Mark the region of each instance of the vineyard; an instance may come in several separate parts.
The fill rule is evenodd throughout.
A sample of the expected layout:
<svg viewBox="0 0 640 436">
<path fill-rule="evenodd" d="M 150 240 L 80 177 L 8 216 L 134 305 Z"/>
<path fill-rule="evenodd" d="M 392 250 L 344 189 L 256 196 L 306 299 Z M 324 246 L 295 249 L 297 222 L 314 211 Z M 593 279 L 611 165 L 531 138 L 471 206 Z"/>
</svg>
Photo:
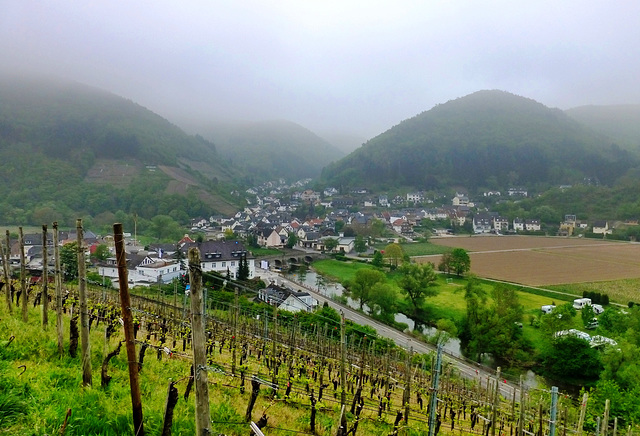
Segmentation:
<svg viewBox="0 0 640 436">
<path fill-rule="evenodd" d="M 490 422 L 496 422 L 495 434 L 515 434 L 522 420 L 524 434 L 549 433 L 551 393 L 543 391 L 515 392 L 511 396 L 496 395 L 496 377 L 468 380 L 459 378 L 454 366 L 446 362 L 442 365 L 436 392 L 432 389 L 438 361 L 435 355 L 416 355 L 386 343 L 359 326 L 346 324 L 325 308 L 322 315 L 309 318 L 267 308 L 260 311 L 243 307 L 238 296 L 231 302 L 227 291 L 207 296 L 206 336 L 207 376 L 211 406 L 211 434 L 247 435 L 251 420 L 261 425 L 265 435 L 304 434 L 339 435 L 341 422 L 350 434 L 378 435 L 397 434 L 427 434 L 432 393 L 436 393 L 434 432 L 438 428 L 440 434 L 493 434 Z M 180 389 L 180 402 L 187 403 L 193 382 L 190 376 L 193 358 L 190 325 L 191 310 L 185 305 L 177 305 L 132 295 L 131 304 L 135 322 L 135 339 L 143 383 L 155 380 L 154 394 Z M 101 352 L 93 351 L 94 369 L 106 361 L 101 371 L 102 389 L 112 393 L 111 383 L 126 385 L 126 364 L 119 355 L 107 358 L 124 340 L 117 292 L 90 287 L 88 308 L 94 348 L 102 348 Z M 4 378 L 2 394 L 6 405 L 7 387 L 19 383 L 21 375 L 9 376 L 28 356 L 11 350 L 20 348 L 27 339 L 18 333 L 14 342 L 4 346 L 1 356 Z M 560 395 L 558 402 L 557 431 L 574 432 L 580 419 L 580 408 L 574 399 Z M 83 411 L 77 410 L 70 416 L 66 429 L 67 434 L 120 434 L 129 414 L 118 410 L 120 425 L 94 433 L 83 425 Z M 68 286 L 65 321 L 73 332 L 78 316 L 77 290 Z M 194 420 L 194 409 L 183 404 L 174 434 L 193 434 L 194 429 L 183 421 Z M 42 340 L 45 350 L 39 357 L 54 365 L 58 358 L 52 338 L 44 331 Z M 64 413 L 43 423 L 42 434 L 64 433 Z M 4 415 L 1 424 L 9 434 L 25 434 L 26 429 Z M 7 336 L 9 326 L 21 323 L 3 313 L 0 334 Z M 165 411 L 145 408 L 145 420 L 161 421 Z M 171 380 L 146 379 L 151 371 L 160 372 Z M 38 309 L 31 307 L 30 323 L 38 322 Z M 76 373 L 81 374 L 79 358 L 65 357 L 67 361 L 76 362 Z M 77 381 L 71 388 L 81 393 L 83 389 Z M 125 396 L 118 401 L 126 408 L 126 392 L 118 391 Z M 133 435 L 133 427 L 129 421 L 126 432 Z M 49 378 L 59 373 L 49 368 Z M 344 351 L 344 378 L 341 371 Z M 339 341 L 342 330 L 345 342 Z"/>
<path fill-rule="evenodd" d="M 0 427 L 5 434 L 105 434 L 144 434 L 143 423 L 149 434 L 294 435 L 412 435 L 433 434 L 525 435 L 633 433 L 633 427 L 621 417 L 609 416 L 609 400 L 581 398 L 581 402 L 553 390 L 525 389 L 523 384 L 508 384 L 498 370 L 492 377 L 478 371 L 475 377 L 463 377 L 453 362 L 443 361 L 442 353 L 416 354 L 377 336 L 374 330 L 347 321 L 329 306 L 312 313 L 292 313 L 252 302 L 256 292 L 231 281 L 215 291 L 203 290 L 197 250 L 190 253 L 191 294 L 176 291 L 172 297 L 155 299 L 85 284 L 80 271 L 80 286 L 56 286 L 56 298 L 50 300 L 46 280 L 27 289 L 25 279 L 4 288 L 8 300 L 0 316 L 0 358 Z M 49 309 L 62 313 L 55 324 L 65 328 L 62 342 L 47 322 Z M 123 345 L 135 351 L 135 361 L 119 353 Z M 85 319 L 88 325 L 89 336 L 79 335 Z M 101 383 L 94 387 L 93 378 L 99 370 Z M 142 405 L 136 403 L 135 391 L 139 390 Z M 12 310 L 22 306 L 22 315 Z M 77 351 L 82 336 L 82 353 Z"/>
</svg>

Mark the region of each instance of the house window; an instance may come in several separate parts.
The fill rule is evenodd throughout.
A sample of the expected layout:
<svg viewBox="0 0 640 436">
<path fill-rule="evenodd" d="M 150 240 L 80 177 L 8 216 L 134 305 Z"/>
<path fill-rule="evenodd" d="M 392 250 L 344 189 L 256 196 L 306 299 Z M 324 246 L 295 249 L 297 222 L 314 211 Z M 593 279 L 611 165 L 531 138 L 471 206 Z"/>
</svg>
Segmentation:
<svg viewBox="0 0 640 436">
<path fill-rule="evenodd" d="M 222 262 L 222 265 L 220 266 L 225 267 L 226 266 L 226 262 Z"/>
<path fill-rule="evenodd" d="M 232 267 L 235 266 L 235 261 L 232 261 L 231 264 Z"/>
</svg>

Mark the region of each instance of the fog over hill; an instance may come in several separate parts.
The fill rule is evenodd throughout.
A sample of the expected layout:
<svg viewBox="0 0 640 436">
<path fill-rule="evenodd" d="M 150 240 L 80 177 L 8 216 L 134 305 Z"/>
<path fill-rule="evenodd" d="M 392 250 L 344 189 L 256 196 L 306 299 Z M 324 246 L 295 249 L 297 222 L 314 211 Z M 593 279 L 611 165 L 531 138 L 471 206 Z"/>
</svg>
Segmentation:
<svg viewBox="0 0 640 436">
<path fill-rule="evenodd" d="M 628 146 L 636 150 L 640 150 L 640 105 L 590 105 L 573 108 L 565 111 L 570 117 L 582 123 L 592 129 L 610 137 L 620 143 Z"/>
<path fill-rule="evenodd" d="M 435 189 L 457 185 L 473 189 L 486 188 L 497 189 L 516 184 L 547 186 L 555 184 L 582 182 L 586 178 L 606 184 L 612 183 L 637 163 L 636 155 L 619 147 L 609 138 L 592 130 L 568 116 L 562 110 L 549 108 L 533 100 L 502 91 L 482 91 L 442 104 L 402 122 L 369 141 L 345 158 L 324 168 L 322 178 L 328 182 L 339 185 L 366 185 L 384 188 L 403 186 L 421 189 Z"/>
<path fill-rule="evenodd" d="M 237 122 L 233 123 L 213 122 L 202 126 L 190 128 L 215 142 L 220 154 L 247 174 L 247 181 L 251 183 L 280 178 L 292 181 L 304 178 L 317 178 L 324 166 L 345 156 L 346 153 L 306 128 L 290 121 L 280 120 L 255 122 Z"/>
</svg>

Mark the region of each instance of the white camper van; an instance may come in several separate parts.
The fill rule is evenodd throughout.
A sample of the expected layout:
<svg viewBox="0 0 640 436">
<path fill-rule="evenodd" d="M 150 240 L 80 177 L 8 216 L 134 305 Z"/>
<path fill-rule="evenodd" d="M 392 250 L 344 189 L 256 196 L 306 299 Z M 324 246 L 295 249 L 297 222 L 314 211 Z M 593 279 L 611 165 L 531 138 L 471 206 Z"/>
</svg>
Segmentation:
<svg viewBox="0 0 640 436">
<path fill-rule="evenodd" d="M 554 305 L 545 305 L 541 306 L 541 309 L 544 314 L 548 314 L 551 313 L 556 306 Z"/>
<path fill-rule="evenodd" d="M 587 306 L 591 305 L 591 299 L 589 298 L 580 298 L 574 300 L 573 305 L 574 309 L 579 310 Z"/>
</svg>

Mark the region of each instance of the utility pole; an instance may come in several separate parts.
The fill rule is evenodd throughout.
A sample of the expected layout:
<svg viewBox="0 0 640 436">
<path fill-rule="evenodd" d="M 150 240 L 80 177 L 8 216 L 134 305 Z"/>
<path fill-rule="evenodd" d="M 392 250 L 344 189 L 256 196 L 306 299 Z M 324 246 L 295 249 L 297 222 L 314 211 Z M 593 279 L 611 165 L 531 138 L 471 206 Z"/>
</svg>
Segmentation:
<svg viewBox="0 0 640 436">
<path fill-rule="evenodd" d="M 126 264 L 126 256 L 122 223 L 117 223 L 113 225 L 114 233 L 114 240 L 116 252 L 119 284 L 119 291 L 124 328 L 128 363 L 133 416 L 135 435 L 144 436 L 144 432 L 141 399 L 141 394 L 139 386 L 138 367 L 138 363 L 136 355 L 133 321 L 128 284 L 128 276 Z"/>
<path fill-rule="evenodd" d="M 192 331 L 194 379 L 195 383 L 195 398 L 196 432 L 196 436 L 206 436 L 211 434 L 210 423 L 211 425 L 208 386 L 208 378 L 206 370 L 206 345 L 205 326 L 206 318 L 204 304 L 202 294 L 202 275 L 199 250 L 195 247 L 191 247 L 188 252 L 189 260 L 189 268 L 191 291 Z"/>
</svg>

